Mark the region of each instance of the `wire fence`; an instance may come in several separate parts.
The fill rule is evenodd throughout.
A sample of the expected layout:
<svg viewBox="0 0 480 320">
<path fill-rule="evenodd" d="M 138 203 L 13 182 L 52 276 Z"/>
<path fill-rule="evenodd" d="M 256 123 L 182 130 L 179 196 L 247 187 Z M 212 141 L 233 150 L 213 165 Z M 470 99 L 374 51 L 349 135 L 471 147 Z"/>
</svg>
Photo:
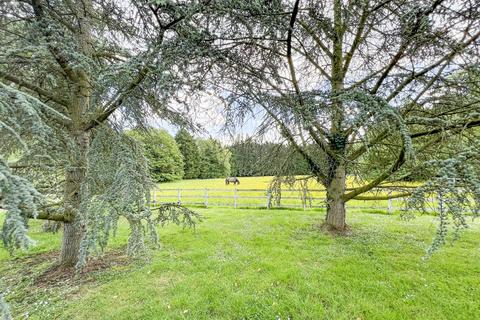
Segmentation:
<svg viewBox="0 0 480 320">
<path fill-rule="evenodd" d="M 236 188 L 212 189 L 207 188 L 201 189 L 192 189 L 184 188 L 180 189 L 166 188 L 159 188 L 152 192 L 152 204 L 174 203 L 187 206 L 218 207 L 249 208 L 256 208 L 273 209 L 284 208 L 311 209 L 326 208 L 326 191 L 321 189 L 308 190 L 298 189 L 290 189 L 282 190 L 274 194 L 272 190 L 260 189 L 240 189 Z M 368 209 L 383 210 L 391 213 L 405 208 L 405 198 L 393 198 L 395 199 L 377 200 L 354 200 L 347 202 L 347 208 L 354 209 Z"/>
</svg>

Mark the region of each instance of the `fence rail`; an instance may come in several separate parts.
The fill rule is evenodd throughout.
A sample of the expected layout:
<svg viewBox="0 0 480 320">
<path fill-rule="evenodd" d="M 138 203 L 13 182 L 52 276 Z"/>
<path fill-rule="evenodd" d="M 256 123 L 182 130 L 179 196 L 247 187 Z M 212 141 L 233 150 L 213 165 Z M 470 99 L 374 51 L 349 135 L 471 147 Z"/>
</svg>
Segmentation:
<svg viewBox="0 0 480 320">
<path fill-rule="evenodd" d="M 160 188 L 153 191 L 152 196 L 152 200 L 153 204 L 172 203 L 209 207 L 231 207 L 235 208 L 248 207 L 253 207 L 270 209 L 279 208 L 298 208 L 306 210 L 313 208 L 325 208 L 325 189 L 312 189 L 307 191 L 300 189 L 289 189 L 281 190 L 281 194 L 274 196 L 271 190 L 259 189 L 220 189 L 216 188 L 194 189 L 188 188 L 182 189 L 164 188 Z M 370 201 L 358 200 L 354 200 L 347 203 L 347 207 L 353 209 L 368 209 L 383 210 L 390 213 L 404 208 L 405 198 L 393 198 L 395 199 Z M 432 204 L 436 201 L 432 198 Z"/>
</svg>

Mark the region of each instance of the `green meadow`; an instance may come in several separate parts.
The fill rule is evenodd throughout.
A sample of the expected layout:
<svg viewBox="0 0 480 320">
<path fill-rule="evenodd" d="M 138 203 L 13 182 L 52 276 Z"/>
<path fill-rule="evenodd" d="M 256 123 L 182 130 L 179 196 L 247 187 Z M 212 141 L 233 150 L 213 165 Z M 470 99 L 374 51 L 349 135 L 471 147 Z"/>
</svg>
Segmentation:
<svg viewBox="0 0 480 320">
<path fill-rule="evenodd" d="M 319 232 L 319 226 L 324 216 L 323 210 L 267 210 L 211 208 L 197 209 L 205 218 L 195 231 L 168 226 L 160 230 L 161 247 L 150 251 L 149 257 L 131 261 L 123 255 L 128 233 L 128 226 L 123 221 L 119 226 L 119 231 L 104 254 L 111 263 L 106 266 L 101 265 L 102 257 L 92 259 L 93 270 L 77 278 L 46 273 L 56 258 L 61 234 L 42 233 L 39 221 L 31 222 L 32 237 L 39 241 L 31 250 L 11 256 L 0 248 L 0 282 L 15 317 L 21 319 L 476 319 L 480 313 L 480 242 L 479 238 L 480 224 L 476 222 L 453 244 L 449 243 L 431 257 L 426 259 L 425 252 L 436 231 L 436 217 L 422 216 L 406 221 L 395 215 L 376 214 L 359 211 L 350 212 L 347 218 L 352 233 L 348 236 L 337 237 Z"/>
</svg>

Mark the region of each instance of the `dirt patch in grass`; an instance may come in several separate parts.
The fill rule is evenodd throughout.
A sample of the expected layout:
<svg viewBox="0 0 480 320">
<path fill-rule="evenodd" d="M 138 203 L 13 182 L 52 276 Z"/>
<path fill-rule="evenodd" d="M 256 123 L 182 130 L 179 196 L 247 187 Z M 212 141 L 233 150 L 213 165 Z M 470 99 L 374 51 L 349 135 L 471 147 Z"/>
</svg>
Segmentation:
<svg viewBox="0 0 480 320">
<path fill-rule="evenodd" d="M 47 288 L 71 284 L 71 285 L 94 281 L 96 275 L 113 268 L 128 265 L 132 260 L 127 257 L 123 248 L 110 250 L 99 256 L 95 256 L 87 258 L 87 265 L 80 273 L 76 273 L 74 267 L 68 267 L 62 266 L 57 263 L 57 259 L 59 255 L 59 251 L 51 251 L 37 254 L 26 257 L 20 257 L 7 262 L 8 266 L 3 270 L 6 274 L 4 280 L 12 280 L 11 283 L 20 278 L 28 278 L 32 279 L 31 284 L 36 287 L 43 288 Z"/>
<path fill-rule="evenodd" d="M 59 254 L 58 250 L 35 254 L 24 257 L 20 257 L 6 261 L 0 268 L 0 288 L 5 288 L 12 308 L 12 313 L 18 315 L 18 318 L 26 318 L 26 315 L 40 318 L 50 319 L 52 315 L 60 313 L 65 301 L 72 299 L 79 293 L 80 288 L 87 284 L 94 285 L 126 271 L 133 260 L 128 258 L 125 253 L 125 248 L 117 248 L 106 251 L 103 255 L 88 258 L 86 267 L 82 272 L 76 273 L 74 267 L 60 267 L 57 262 Z"/>
<path fill-rule="evenodd" d="M 352 236 L 353 234 L 352 230 L 351 230 L 350 226 L 346 225 L 345 224 L 345 228 L 342 230 L 337 229 L 325 223 L 322 223 L 322 224 L 318 226 L 318 228 L 321 232 L 334 236 Z"/>
<path fill-rule="evenodd" d="M 90 257 L 88 258 L 86 266 L 81 272 L 77 273 L 76 272 L 74 267 L 67 267 L 60 265 L 55 262 L 58 255 L 56 252 L 52 261 L 52 265 L 43 272 L 37 276 L 33 284 L 38 287 L 50 287 L 64 285 L 69 282 L 74 284 L 89 282 L 95 280 L 95 274 L 115 267 L 128 265 L 131 261 L 125 254 L 125 250 L 121 249 L 114 250 L 111 250 L 100 256 Z"/>
</svg>

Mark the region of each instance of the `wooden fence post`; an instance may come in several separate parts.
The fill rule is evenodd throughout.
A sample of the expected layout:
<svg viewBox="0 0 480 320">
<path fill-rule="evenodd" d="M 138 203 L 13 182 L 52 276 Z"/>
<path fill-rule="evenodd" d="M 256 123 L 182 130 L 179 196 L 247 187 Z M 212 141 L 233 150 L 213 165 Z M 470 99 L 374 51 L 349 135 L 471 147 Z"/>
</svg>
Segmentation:
<svg viewBox="0 0 480 320">
<path fill-rule="evenodd" d="M 153 205 L 156 205 L 156 191 L 154 188 L 152 197 L 153 199 L 152 198 Z"/>
<path fill-rule="evenodd" d="M 177 203 L 179 204 L 177 205 L 181 205 L 181 189 L 178 189 L 177 195 L 178 199 Z"/>
<path fill-rule="evenodd" d="M 237 189 L 235 186 L 234 191 L 234 207 L 236 210 L 237 206 Z"/>
<path fill-rule="evenodd" d="M 303 188 L 302 193 L 302 199 L 303 209 L 305 212 L 306 208 L 306 204 L 307 198 L 306 190 L 307 189 Z"/>
<path fill-rule="evenodd" d="M 209 189 L 205 188 L 204 203 L 204 204 L 207 209 L 208 205 L 208 190 Z"/>
<path fill-rule="evenodd" d="M 272 190 L 268 189 L 266 195 L 266 205 L 267 209 L 270 209 L 271 205 L 271 191 Z"/>
<path fill-rule="evenodd" d="M 390 197 L 388 200 L 388 214 L 392 214 L 393 212 L 393 207 L 392 200 Z"/>
</svg>

